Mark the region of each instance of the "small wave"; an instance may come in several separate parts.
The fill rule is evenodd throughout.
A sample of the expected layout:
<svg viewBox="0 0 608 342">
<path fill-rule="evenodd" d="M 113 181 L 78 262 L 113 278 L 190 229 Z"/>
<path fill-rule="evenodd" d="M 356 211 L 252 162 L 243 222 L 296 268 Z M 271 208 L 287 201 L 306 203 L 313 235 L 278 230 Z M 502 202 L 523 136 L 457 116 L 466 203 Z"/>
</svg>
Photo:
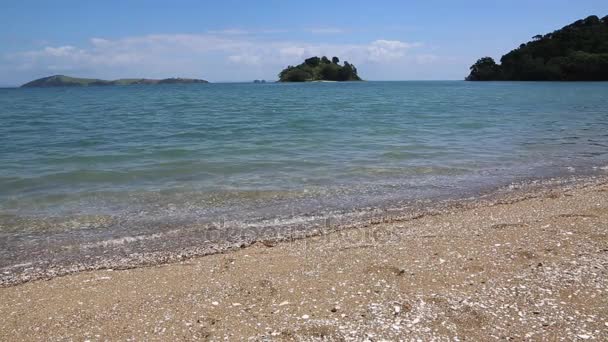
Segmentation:
<svg viewBox="0 0 608 342">
<path fill-rule="evenodd" d="M 31 262 L 25 262 L 27 263 L 22 263 L 16 264 L 9 266 L 1 268 L 3 270 L 9 270 L 17 268 L 22 268 L 27 267 L 33 265 L 33 263 Z"/>
<path fill-rule="evenodd" d="M 83 244 L 81 247 L 87 249 L 102 247 L 118 246 L 140 241 L 159 239 L 167 235 L 174 234 L 178 232 L 177 230 L 161 233 L 157 233 L 148 235 L 130 236 L 106 240 Z"/>
</svg>

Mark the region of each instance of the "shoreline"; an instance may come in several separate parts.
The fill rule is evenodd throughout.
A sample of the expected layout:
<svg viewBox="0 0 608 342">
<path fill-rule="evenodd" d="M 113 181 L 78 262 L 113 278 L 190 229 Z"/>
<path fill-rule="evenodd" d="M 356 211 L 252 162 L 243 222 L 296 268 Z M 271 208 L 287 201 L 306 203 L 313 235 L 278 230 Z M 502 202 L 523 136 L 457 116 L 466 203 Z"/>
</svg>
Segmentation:
<svg viewBox="0 0 608 342">
<path fill-rule="evenodd" d="M 27 337 L 62 339 L 121 339 L 147 336 L 151 339 L 238 339 L 252 336 L 277 340 L 308 339 L 394 339 L 405 336 L 426 339 L 454 338 L 577 339 L 608 339 L 608 181 L 605 176 L 525 185 L 518 189 L 504 189 L 405 220 L 386 222 L 372 222 L 368 225 L 295 240 L 279 242 L 264 241 L 230 251 L 203 257 L 186 258 L 170 263 L 124 270 L 108 269 L 74 273 L 44 281 L 40 280 L 0 289 L 0 312 L 5 318 L 0 324 L 0 340 L 14 340 Z"/>
<path fill-rule="evenodd" d="M 277 226 L 261 224 L 253 227 L 225 227 L 209 225 L 178 228 L 158 233 L 122 237 L 114 239 L 98 241 L 79 246 L 80 254 L 85 254 L 87 250 L 94 254 L 94 250 L 109 251 L 113 248 L 120 250 L 125 245 L 143 243 L 150 240 L 160 240 L 173 235 L 189 239 L 206 240 L 203 244 L 169 250 L 139 252 L 126 255 L 115 251 L 102 256 L 97 255 L 94 259 L 74 260 L 68 263 L 53 261 L 50 257 L 32 262 L 26 262 L 0 268 L 0 288 L 14 286 L 37 280 L 47 280 L 81 272 L 109 269 L 123 270 L 175 263 L 189 259 L 231 252 L 248 247 L 258 242 L 274 244 L 321 236 L 347 230 L 365 228 L 387 223 L 403 223 L 427 216 L 439 215 L 457 209 L 472 209 L 477 207 L 490 206 L 505 202 L 515 202 L 544 195 L 558 189 L 587 187 L 608 182 L 608 176 L 601 174 L 592 175 L 561 177 L 554 177 L 547 179 L 526 180 L 495 188 L 490 188 L 473 195 L 462 195 L 452 198 L 427 198 L 380 208 L 375 207 L 319 216 L 310 216 L 307 220 L 290 225 L 286 224 Z M 68 245 L 62 248 L 74 249 Z"/>
</svg>

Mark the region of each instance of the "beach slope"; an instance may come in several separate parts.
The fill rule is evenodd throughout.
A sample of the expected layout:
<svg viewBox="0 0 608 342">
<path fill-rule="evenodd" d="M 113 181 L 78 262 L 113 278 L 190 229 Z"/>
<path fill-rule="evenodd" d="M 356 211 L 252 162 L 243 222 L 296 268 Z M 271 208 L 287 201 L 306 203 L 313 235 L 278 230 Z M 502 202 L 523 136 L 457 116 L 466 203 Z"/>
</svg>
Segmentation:
<svg viewBox="0 0 608 342">
<path fill-rule="evenodd" d="M 0 289 L 0 340 L 111 340 L 126 339 L 167 340 L 265 338 L 276 340 L 310 339 L 343 340 L 418 338 L 425 340 L 444 337 L 476 340 L 505 339 L 545 339 L 549 340 L 608 339 L 608 183 L 598 181 L 592 185 L 568 187 L 540 191 L 532 195 L 452 208 L 440 214 L 422 216 L 409 221 L 371 224 L 366 227 L 291 242 L 261 243 L 232 252 L 186 260 L 172 264 L 120 271 L 105 270 L 79 273 L 46 281 L 37 281 Z"/>
</svg>

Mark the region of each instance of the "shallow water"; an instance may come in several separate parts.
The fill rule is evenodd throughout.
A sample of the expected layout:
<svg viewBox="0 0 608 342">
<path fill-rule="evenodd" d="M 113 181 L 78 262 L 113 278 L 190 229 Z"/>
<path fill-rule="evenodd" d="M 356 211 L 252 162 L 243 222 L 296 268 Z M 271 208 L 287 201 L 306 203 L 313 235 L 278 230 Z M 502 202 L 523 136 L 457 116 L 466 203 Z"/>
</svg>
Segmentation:
<svg viewBox="0 0 608 342">
<path fill-rule="evenodd" d="M 187 231 L 186 227 L 229 222 L 232 227 L 278 227 L 329 215 L 348 214 L 364 208 L 383 208 L 417 200 L 465 196 L 520 180 L 572 174 L 602 173 L 608 162 L 608 83 L 475 83 L 453 82 L 380 82 L 292 84 L 211 84 L 0 90 L 0 267 L 43 259 L 57 258 L 68 249 L 80 259 L 82 246 L 120 240 L 120 253 L 176 249 L 199 242 L 198 230 Z M 163 236 L 163 244 L 146 244 L 147 236 Z"/>
</svg>

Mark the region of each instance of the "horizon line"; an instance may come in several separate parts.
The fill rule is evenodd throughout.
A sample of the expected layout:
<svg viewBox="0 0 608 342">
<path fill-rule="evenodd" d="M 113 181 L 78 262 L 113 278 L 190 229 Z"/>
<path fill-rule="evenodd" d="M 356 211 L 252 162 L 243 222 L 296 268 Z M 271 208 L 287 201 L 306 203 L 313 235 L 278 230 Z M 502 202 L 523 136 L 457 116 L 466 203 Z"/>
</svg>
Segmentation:
<svg viewBox="0 0 608 342">
<path fill-rule="evenodd" d="M 364 79 L 363 82 L 434 82 L 457 81 L 465 81 L 463 77 L 463 79 L 411 79 L 395 80 L 373 79 Z M 205 80 L 209 82 L 206 84 L 235 84 L 252 83 L 256 80 L 263 80 L 269 83 L 319 83 L 317 82 L 280 82 L 277 80 L 271 80 L 260 78 L 259 79 L 243 80 L 233 81 L 227 80 L 217 81 L 213 81 Z M 0 89 L 8 89 L 19 88 L 23 85 L 32 81 L 28 81 L 18 85 L 0 85 Z M 63 86 L 65 87 L 60 86 L 55 88 L 84 88 L 88 86 Z M 149 78 L 135 77 L 132 79 L 147 79 Z M 334 82 L 337 83 L 344 83 L 349 81 L 342 81 L 340 82 Z M 129 77 L 119 78 L 122 79 L 130 79 Z M 87 77 L 81 77 L 84 78 L 89 78 Z"/>
</svg>

